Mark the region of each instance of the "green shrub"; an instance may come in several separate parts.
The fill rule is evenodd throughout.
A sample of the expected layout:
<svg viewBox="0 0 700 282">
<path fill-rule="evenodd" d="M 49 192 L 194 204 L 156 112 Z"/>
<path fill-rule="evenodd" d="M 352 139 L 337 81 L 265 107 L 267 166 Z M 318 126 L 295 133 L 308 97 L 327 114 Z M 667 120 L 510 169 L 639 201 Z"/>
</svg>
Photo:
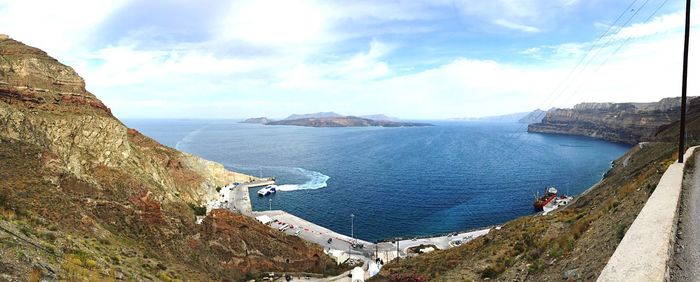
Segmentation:
<svg viewBox="0 0 700 282">
<path fill-rule="evenodd" d="M 620 241 L 623 239 L 626 232 L 626 226 L 623 224 L 618 224 L 616 228 L 616 238 Z"/>
<path fill-rule="evenodd" d="M 192 203 L 188 203 L 189 207 L 194 211 L 195 215 L 200 216 L 202 216 L 206 215 L 206 206 L 198 206 Z"/>
</svg>

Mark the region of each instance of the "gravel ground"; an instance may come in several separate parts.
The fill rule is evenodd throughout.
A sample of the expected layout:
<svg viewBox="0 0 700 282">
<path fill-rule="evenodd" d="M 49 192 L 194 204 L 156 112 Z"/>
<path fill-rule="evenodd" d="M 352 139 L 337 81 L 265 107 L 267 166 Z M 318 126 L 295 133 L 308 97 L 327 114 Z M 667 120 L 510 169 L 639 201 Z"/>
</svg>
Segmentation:
<svg viewBox="0 0 700 282">
<path fill-rule="evenodd" d="M 700 178 L 700 161 L 696 161 L 691 172 L 685 176 L 679 218 L 675 247 L 671 264 L 670 277 L 670 281 L 700 281 Z"/>
</svg>

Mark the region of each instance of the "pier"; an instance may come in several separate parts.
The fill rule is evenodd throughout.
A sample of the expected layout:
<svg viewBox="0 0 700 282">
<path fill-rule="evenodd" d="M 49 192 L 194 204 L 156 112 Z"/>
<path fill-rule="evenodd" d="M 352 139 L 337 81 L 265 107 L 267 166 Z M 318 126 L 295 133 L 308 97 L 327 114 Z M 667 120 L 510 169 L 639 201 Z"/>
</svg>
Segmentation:
<svg viewBox="0 0 700 282">
<path fill-rule="evenodd" d="M 243 214 L 248 216 L 252 216 L 252 206 L 250 198 L 249 188 L 253 188 L 266 186 L 275 184 L 275 180 L 271 178 L 261 179 L 246 183 L 243 183 L 233 187 L 233 188 L 228 199 L 229 203 L 233 203 L 233 208 Z"/>
<path fill-rule="evenodd" d="M 209 209 L 225 208 L 253 218 L 268 216 L 272 221 L 266 224 L 271 227 L 291 236 L 297 236 L 305 241 L 313 243 L 323 247 L 325 252 L 332 257 L 339 263 L 351 260 L 363 262 L 365 266 L 379 258 L 386 263 L 397 258 L 403 258 L 415 255 L 415 253 L 409 253 L 408 249 L 422 245 L 442 250 L 458 246 L 490 232 L 491 228 L 481 229 L 420 238 L 398 238 L 397 240 L 374 243 L 348 236 L 311 222 L 282 210 L 262 211 L 253 211 L 250 196 L 250 188 L 262 187 L 276 183 L 273 178 L 264 178 L 245 183 L 232 184 L 222 188 L 219 193 L 220 198 L 209 205 Z M 291 227 L 282 228 L 288 225 Z"/>
</svg>

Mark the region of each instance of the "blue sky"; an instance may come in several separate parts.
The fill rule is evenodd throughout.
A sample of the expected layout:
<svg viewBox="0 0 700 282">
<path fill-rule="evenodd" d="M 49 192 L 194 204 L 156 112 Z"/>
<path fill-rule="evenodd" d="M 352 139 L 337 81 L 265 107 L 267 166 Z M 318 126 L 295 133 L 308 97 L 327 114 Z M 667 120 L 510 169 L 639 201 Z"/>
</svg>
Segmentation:
<svg viewBox="0 0 700 282">
<path fill-rule="evenodd" d="M 257 116 L 283 117 L 293 113 L 328 111 L 350 114 L 382 113 L 403 118 L 430 119 L 485 116 L 532 110 L 536 108 L 569 107 L 578 102 L 652 101 L 679 94 L 684 0 L 589 0 L 534 0 L 326 1 L 287 0 L 283 1 L 186 1 L 182 0 L 116 1 L 0 1 L 0 32 L 42 49 L 77 70 L 86 80 L 88 89 L 108 104 L 119 118 L 241 118 Z M 581 59 L 586 68 L 573 69 Z M 691 78 L 690 93 L 698 92 Z M 609 29 L 608 35 L 598 40 Z"/>
</svg>

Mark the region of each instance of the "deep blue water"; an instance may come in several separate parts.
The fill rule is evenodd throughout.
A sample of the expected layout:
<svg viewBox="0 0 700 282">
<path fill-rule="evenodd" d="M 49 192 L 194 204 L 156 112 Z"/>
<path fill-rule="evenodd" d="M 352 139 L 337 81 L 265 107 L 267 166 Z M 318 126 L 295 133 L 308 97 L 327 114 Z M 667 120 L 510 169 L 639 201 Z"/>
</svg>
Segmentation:
<svg viewBox="0 0 700 282">
<path fill-rule="evenodd" d="M 355 236 L 370 241 L 398 236 L 417 236 L 463 230 L 497 224 L 531 213 L 534 193 L 552 185 L 569 194 L 578 194 L 600 180 L 612 161 L 628 150 L 629 146 L 581 137 L 527 133 L 525 125 L 506 123 L 467 122 L 435 122 L 436 126 L 407 128 L 314 128 L 241 124 L 231 120 L 127 120 L 126 124 L 167 145 L 223 164 L 230 169 L 256 175 L 275 176 L 280 184 L 288 184 L 272 198 L 272 208 L 285 210 L 341 233 L 350 234 L 350 213 L 355 215 Z M 254 210 L 269 209 L 268 198 L 261 199 L 252 194 Z"/>
</svg>

